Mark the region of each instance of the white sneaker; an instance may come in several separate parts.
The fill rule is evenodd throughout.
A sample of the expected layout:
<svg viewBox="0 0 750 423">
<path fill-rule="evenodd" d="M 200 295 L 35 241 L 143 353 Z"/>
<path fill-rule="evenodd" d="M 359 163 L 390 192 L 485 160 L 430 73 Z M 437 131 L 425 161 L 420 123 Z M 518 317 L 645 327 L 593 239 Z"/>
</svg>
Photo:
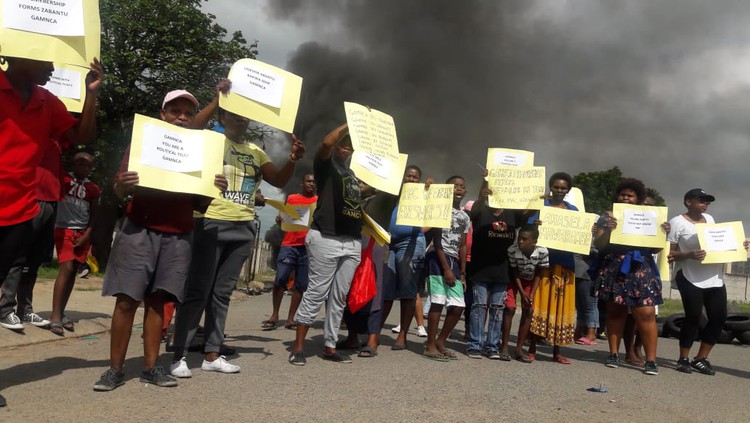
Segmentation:
<svg viewBox="0 0 750 423">
<path fill-rule="evenodd" d="M 23 324 L 22 324 L 21 320 L 15 313 L 11 312 L 6 316 L 0 319 L 0 326 L 13 330 L 23 330 L 24 328 Z"/>
<path fill-rule="evenodd" d="M 192 377 L 192 374 L 186 363 L 186 358 L 182 357 L 179 361 L 172 362 L 170 366 L 170 371 L 171 375 L 180 378 L 188 378 Z"/>
<path fill-rule="evenodd" d="M 391 329 L 393 333 L 400 333 L 401 329 L 400 323 L 399 325 Z"/>
<path fill-rule="evenodd" d="M 33 313 L 28 313 L 24 315 L 22 319 L 23 323 L 28 323 L 34 326 L 39 327 L 45 327 L 50 325 L 50 321 L 41 317 L 37 314 L 32 312 Z"/>
<path fill-rule="evenodd" d="M 420 337 L 427 337 L 428 335 L 426 330 L 424 326 L 418 326 L 417 329 L 417 336 Z"/>
<path fill-rule="evenodd" d="M 221 356 L 215 360 L 211 362 L 204 360 L 202 364 L 201 369 L 205 371 L 215 371 L 223 373 L 237 373 L 241 371 L 239 366 L 228 363 L 225 356 Z"/>
</svg>

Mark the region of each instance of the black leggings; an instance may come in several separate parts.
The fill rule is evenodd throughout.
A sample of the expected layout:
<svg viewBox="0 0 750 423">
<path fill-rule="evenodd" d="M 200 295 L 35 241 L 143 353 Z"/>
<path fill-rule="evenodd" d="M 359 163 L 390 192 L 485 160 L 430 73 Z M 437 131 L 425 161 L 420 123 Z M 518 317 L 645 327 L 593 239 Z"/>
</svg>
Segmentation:
<svg viewBox="0 0 750 423">
<path fill-rule="evenodd" d="M 708 322 L 701 335 L 702 342 L 711 345 L 715 345 L 720 334 L 727 317 L 727 292 L 725 286 L 710 288 L 698 288 L 685 278 L 681 270 L 676 273 L 676 281 L 681 296 L 685 314 L 685 319 L 681 329 L 679 343 L 681 348 L 690 348 L 694 341 L 699 330 L 699 323 L 704 305 Z"/>
</svg>

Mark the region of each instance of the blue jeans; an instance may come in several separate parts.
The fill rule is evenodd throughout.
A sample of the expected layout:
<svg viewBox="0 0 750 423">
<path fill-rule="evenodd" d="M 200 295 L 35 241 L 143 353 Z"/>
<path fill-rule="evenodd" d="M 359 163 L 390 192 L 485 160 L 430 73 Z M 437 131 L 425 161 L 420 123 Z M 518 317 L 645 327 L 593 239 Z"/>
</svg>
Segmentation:
<svg viewBox="0 0 750 423">
<path fill-rule="evenodd" d="M 599 328 L 599 311 L 597 303 L 597 297 L 592 294 L 592 281 L 589 279 L 576 278 L 575 284 L 577 320 L 577 328 Z"/>
<path fill-rule="evenodd" d="M 507 284 L 495 283 L 491 284 L 484 281 L 473 281 L 473 303 L 471 307 L 470 318 L 470 339 L 467 345 L 467 350 L 479 350 L 487 353 L 499 351 L 498 346 L 500 338 Z M 489 313 L 489 320 L 486 335 L 484 329 L 485 317 L 487 313 L 488 295 L 490 304 Z"/>
</svg>

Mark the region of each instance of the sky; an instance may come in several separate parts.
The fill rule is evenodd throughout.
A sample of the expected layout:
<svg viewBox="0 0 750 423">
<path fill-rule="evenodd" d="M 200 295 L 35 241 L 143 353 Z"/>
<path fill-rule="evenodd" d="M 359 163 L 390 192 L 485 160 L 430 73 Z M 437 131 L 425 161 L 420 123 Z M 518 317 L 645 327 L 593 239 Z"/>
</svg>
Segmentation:
<svg viewBox="0 0 750 423">
<path fill-rule="evenodd" d="M 688 189 L 700 187 L 717 198 L 708 211 L 718 222 L 740 220 L 749 227 L 750 141 L 750 2 L 739 0 L 516 0 L 409 0 L 209 0 L 203 10 L 217 15 L 217 22 L 229 30 L 241 30 L 247 39 L 260 41 L 258 59 L 293 72 L 305 78 L 298 121 L 300 136 L 311 151 L 324 134 L 344 121 L 343 100 L 367 104 L 394 117 L 401 151 L 438 182 L 456 173 L 467 177 L 470 199 L 477 194 L 481 171 L 476 164 L 485 162 L 487 147 L 504 147 L 535 151 L 535 164 L 545 166 L 548 174 L 561 170 L 573 174 L 620 167 L 624 175 L 639 178 L 666 198 L 670 217 L 685 211 L 681 199 Z M 283 158 L 288 150 L 286 138 L 281 134 L 268 144 L 273 157 Z M 310 166 L 310 153 L 301 167 Z"/>
</svg>

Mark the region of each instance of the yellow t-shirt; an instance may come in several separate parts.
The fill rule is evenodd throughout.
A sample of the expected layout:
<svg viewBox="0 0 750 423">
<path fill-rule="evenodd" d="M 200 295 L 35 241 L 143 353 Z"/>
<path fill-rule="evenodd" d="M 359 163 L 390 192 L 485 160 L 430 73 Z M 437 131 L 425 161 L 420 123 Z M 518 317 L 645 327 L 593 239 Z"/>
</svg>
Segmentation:
<svg viewBox="0 0 750 423">
<path fill-rule="evenodd" d="M 265 152 L 254 144 L 250 143 L 239 144 L 225 138 L 224 169 L 224 175 L 228 181 L 228 188 L 223 194 L 223 199 L 214 199 L 205 214 L 207 218 L 231 221 L 246 221 L 254 219 L 254 197 L 262 178 L 261 166 L 271 161 Z"/>
</svg>

